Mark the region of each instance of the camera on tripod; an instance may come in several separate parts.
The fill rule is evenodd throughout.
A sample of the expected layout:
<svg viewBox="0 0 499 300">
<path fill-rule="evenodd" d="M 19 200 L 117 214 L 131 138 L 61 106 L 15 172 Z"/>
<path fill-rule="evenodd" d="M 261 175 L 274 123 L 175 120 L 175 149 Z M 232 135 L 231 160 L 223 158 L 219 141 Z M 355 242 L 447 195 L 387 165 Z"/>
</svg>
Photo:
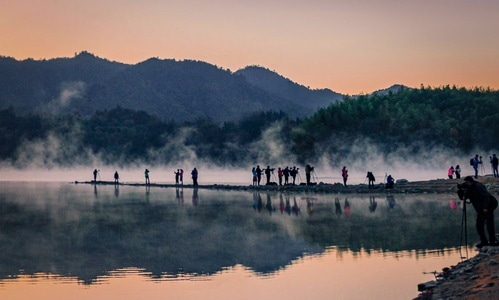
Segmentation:
<svg viewBox="0 0 499 300">
<path fill-rule="evenodd" d="M 457 192 L 458 195 L 460 200 L 464 200 L 468 199 L 468 187 L 463 183 L 461 184 L 457 184 L 458 191 Z"/>
</svg>

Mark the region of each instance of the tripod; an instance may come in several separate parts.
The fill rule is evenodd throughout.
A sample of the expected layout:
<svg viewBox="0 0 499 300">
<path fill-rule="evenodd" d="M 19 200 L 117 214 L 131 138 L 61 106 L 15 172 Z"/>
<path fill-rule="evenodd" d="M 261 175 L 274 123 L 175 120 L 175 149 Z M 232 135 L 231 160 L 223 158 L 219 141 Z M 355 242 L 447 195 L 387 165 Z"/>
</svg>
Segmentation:
<svg viewBox="0 0 499 300">
<path fill-rule="evenodd" d="M 462 218 L 461 227 L 460 247 L 460 253 L 463 245 L 463 233 L 464 235 L 464 244 L 466 251 L 466 259 L 468 259 L 468 247 L 467 228 L 467 221 L 466 200 L 463 200 Z M 461 256 L 462 260 L 464 258 L 461 252 Z"/>
</svg>

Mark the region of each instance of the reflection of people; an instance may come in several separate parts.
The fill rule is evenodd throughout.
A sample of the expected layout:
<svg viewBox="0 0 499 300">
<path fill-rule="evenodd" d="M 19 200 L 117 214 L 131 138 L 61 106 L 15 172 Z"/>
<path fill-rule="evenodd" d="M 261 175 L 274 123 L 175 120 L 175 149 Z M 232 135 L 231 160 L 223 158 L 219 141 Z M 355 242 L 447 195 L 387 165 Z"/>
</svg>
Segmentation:
<svg viewBox="0 0 499 300">
<path fill-rule="evenodd" d="M 388 195 L 387 198 L 387 203 L 388 207 L 392 209 L 392 207 L 393 209 L 396 203 L 393 195 Z"/>
<path fill-rule="evenodd" d="M 270 215 L 271 213 L 272 215 L 273 208 L 271 200 L 270 194 L 267 193 L 266 195 L 267 197 L 266 204 L 266 208 Z"/>
<path fill-rule="evenodd" d="M 193 189 L 192 200 L 193 205 L 196 206 L 198 205 L 199 198 L 198 195 L 198 189 L 197 187 Z"/>
<path fill-rule="evenodd" d="M 348 169 L 347 171 L 346 166 L 343 166 L 342 171 L 342 175 L 344 186 L 347 186 L 348 173 Z"/>
<path fill-rule="evenodd" d="M 193 179 L 193 184 L 194 186 L 198 186 L 198 172 L 196 168 L 195 168 L 191 171 L 192 181 Z"/>
<path fill-rule="evenodd" d="M 292 212 L 296 215 L 298 216 L 300 213 L 300 209 L 298 205 L 295 197 L 293 198 L 294 202 L 292 209 Z"/>
<path fill-rule="evenodd" d="M 377 207 L 377 203 L 375 198 L 376 197 L 372 196 L 370 197 L 369 210 L 372 213 L 374 213 Z"/>
<path fill-rule="evenodd" d="M 149 173 L 150 171 L 146 168 L 144 172 L 145 180 L 146 185 L 150 184 Z"/>
<path fill-rule="evenodd" d="M 342 210 L 341 205 L 339 199 L 340 198 L 335 198 L 335 211 L 336 215 L 340 216 L 342 214 Z"/>
<path fill-rule="evenodd" d="M 392 189 L 394 187 L 394 183 L 395 181 L 393 177 L 391 176 L 393 175 L 388 175 L 386 184 L 386 188 L 388 189 Z"/>
<path fill-rule="evenodd" d="M 367 172 L 368 183 L 369 188 L 375 187 L 374 186 L 375 178 L 374 174 L 370 171 Z"/>
<path fill-rule="evenodd" d="M 116 198 L 120 197 L 119 196 L 119 185 L 115 185 L 114 193 Z"/>
<path fill-rule="evenodd" d="M 347 198 L 345 198 L 344 207 L 344 213 L 346 217 L 349 217 L 351 212 L 351 209 L 350 204 Z"/>
<path fill-rule="evenodd" d="M 279 208 L 282 215 L 285 209 L 285 206 L 283 196 L 281 192 L 279 195 L 280 202 L 279 204 Z"/>
<path fill-rule="evenodd" d="M 459 189 L 458 193 L 464 193 L 459 195 L 461 199 L 469 199 L 477 214 L 476 217 L 476 229 L 481 241 L 477 246 L 479 248 L 488 245 L 499 246 L 499 243 L 496 238 L 494 224 L 494 211 L 498 205 L 497 199 L 490 194 L 482 183 L 474 180 L 471 176 L 464 177 L 464 185 L 463 183 L 464 190 Z M 489 238 L 488 240 L 485 234 L 485 227 L 486 225 Z"/>
<path fill-rule="evenodd" d="M 117 171 L 115 171 L 114 176 L 114 182 L 115 184 L 119 184 L 119 175 Z"/>
</svg>

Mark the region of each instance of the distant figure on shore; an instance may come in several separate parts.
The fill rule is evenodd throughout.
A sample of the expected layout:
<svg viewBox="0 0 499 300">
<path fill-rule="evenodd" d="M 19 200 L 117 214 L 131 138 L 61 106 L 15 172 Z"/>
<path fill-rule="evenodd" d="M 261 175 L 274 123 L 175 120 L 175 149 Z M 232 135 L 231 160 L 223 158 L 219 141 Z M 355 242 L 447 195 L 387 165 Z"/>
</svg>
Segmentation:
<svg viewBox="0 0 499 300">
<path fill-rule="evenodd" d="M 280 166 L 278 169 L 278 176 L 279 186 L 281 186 L 282 185 L 283 171 Z"/>
<path fill-rule="evenodd" d="M 455 171 L 453 166 L 451 166 L 448 170 L 448 177 L 449 179 L 453 179 L 453 174 L 454 176 Z"/>
<path fill-rule="evenodd" d="M 299 168 L 295 168 L 297 167 L 295 166 L 294 165 L 290 172 L 290 174 L 293 180 L 292 185 L 295 185 L 296 177 L 298 173 Z"/>
<path fill-rule="evenodd" d="M 369 188 L 373 188 L 374 186 L 375 178 L 374 174 L 370 171 L 368 171 L 367 174 L 368 182 L 368 186 Z"/>
<path fill-rule="evenodd" d="M 178 185 L 179 183 L 180 169 L 176 169 L 178 170 L 174 171 L 175 177 L 175 184 Z"/>
<path fill-rule="evenodd" d="M 491 158 L 490 156 L 491 169 L 492 168 L 494 178 L 495 177 L 499 177 L 498 167 L 499 165 L 499 160 L 496 155 L 497 154 L 493 154 Z"/>
<path fill-rule="evenodd" d="M 193 180 L 193 184 L 194 186 L 198 186 L 198 171 L 195 167 L 191 172 L 192 180 Z"/>
<path fill-rule="evenodd" d="M 94 182 L 98 181 L 97 180 L 97 176 L 99 171 L 96 169 L 94 169 L 93 174 Z"/>
<path fill-rule="evenodd" d="M 119 175 L 117 171 L 115 171 L 114 176 L 114 182 L 115 184 L 119 184 Z"/>
<path fill-rule="evenodd" d="M 388 175 L 386 184 L 386 188 L 388 189 L 392 189 L 394 187 L 395 179 L 391 176 L 393 175 Z"/>
<path fill-rule="evenodd" d="M 477 153 L 473 159 L 471 159 L 470 164 L 473 168 L 475 172 L 475 174 L 474 178 L 478 178 L 478 174 L 479 164 L 483 164 L 482 163 L 481 155 L 480 158 L 478 154 Z"/>
<path fill-rule="evenodd" d="M 288 166 L 286 166 L 283 170 L 284 181 L 284 185 L 288 185 L 289 183 L 289 179 L 290 171 Z"/>
<path fill-rule="evenodd" d="M 184 173 L 183 169 L 180 169 L 179 178 L 180 184 L 183 185 L 183 173 Z"/>
<path fill-rule="evenodd" d="M 460 179 L 461 177 L 461 169 L 459 165 L 456 165 L 454 172 L 455 172 L 456 178 L 456 179 Z"/>
<path fill-rule="evenodd" d="M 150 171 L 146 168 L 144 172 L 145 179 L 145 183 L 146 185 L 150 185 L 150 181 L 149 174 Z"/>
<path fill-rule="evenodd" d="M 311 185 L 311 172 L 315 171 L 314 170 L 314 167 L 313 167 L 308 164 L 307 164 L 305 168 L 306 179 L 306 183 L 307 185 Z"/>
<path fill-rule="evenodd" d="M 347 171 L 346 166 L 343 166 L 342 171 L 342 175 L 344 186 L 347 186 L 348 173 L 348 169 Z"/>
<path fill-rule="evenodd" d="M 252 185 L 255 186 L 257 185 L 257 174 L 256 169 L 254 166 L 252 169 Z"/>
<path fill-rule="evenodd" d="M 257 179 L 257 184 L 259 187 L 261 180 L 262 170 L 259 166 L 258 164 L 256 169 Z"/>
<path fill-rule="evenodd" d="M 265 172 L 266 178 L 266 184 L 269 185 L 270 183 L 271 175 L 275 169 L 276 168 L 270 168 L 270 166 L 267 166 L 267 167 L 264 172 Z"/>
</svg>

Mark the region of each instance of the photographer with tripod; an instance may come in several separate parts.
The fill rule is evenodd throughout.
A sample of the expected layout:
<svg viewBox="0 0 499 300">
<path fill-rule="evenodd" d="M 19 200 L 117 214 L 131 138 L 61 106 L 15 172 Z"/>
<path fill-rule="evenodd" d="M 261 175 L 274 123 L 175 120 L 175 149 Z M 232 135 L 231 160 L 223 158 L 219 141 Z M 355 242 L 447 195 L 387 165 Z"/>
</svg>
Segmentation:
<svg viewBox="0 0 499 300">
<path fill-rule="evenodd" d="M 477 181 L 476 182 L 472 176 L 468 176 L 464 178 L 464 183 L 458 185 L 458 195 L 461 200 L 469 199 L 477 214 L 476 219 L 476 229 L 480 239 L 480 243 L 475 247 L 480 248 L 484 246 L 499 246 L 499 243 L 496 238 L 494 224 L 494 211 L 498 205 L 497 199 L 489 193 L 484 185 Z M 489 238 L 488 240 L 485 234 L 485 227 L 486 225 Z M 465 201 L 464 205 L 466 205 Z"/>
</svg>

